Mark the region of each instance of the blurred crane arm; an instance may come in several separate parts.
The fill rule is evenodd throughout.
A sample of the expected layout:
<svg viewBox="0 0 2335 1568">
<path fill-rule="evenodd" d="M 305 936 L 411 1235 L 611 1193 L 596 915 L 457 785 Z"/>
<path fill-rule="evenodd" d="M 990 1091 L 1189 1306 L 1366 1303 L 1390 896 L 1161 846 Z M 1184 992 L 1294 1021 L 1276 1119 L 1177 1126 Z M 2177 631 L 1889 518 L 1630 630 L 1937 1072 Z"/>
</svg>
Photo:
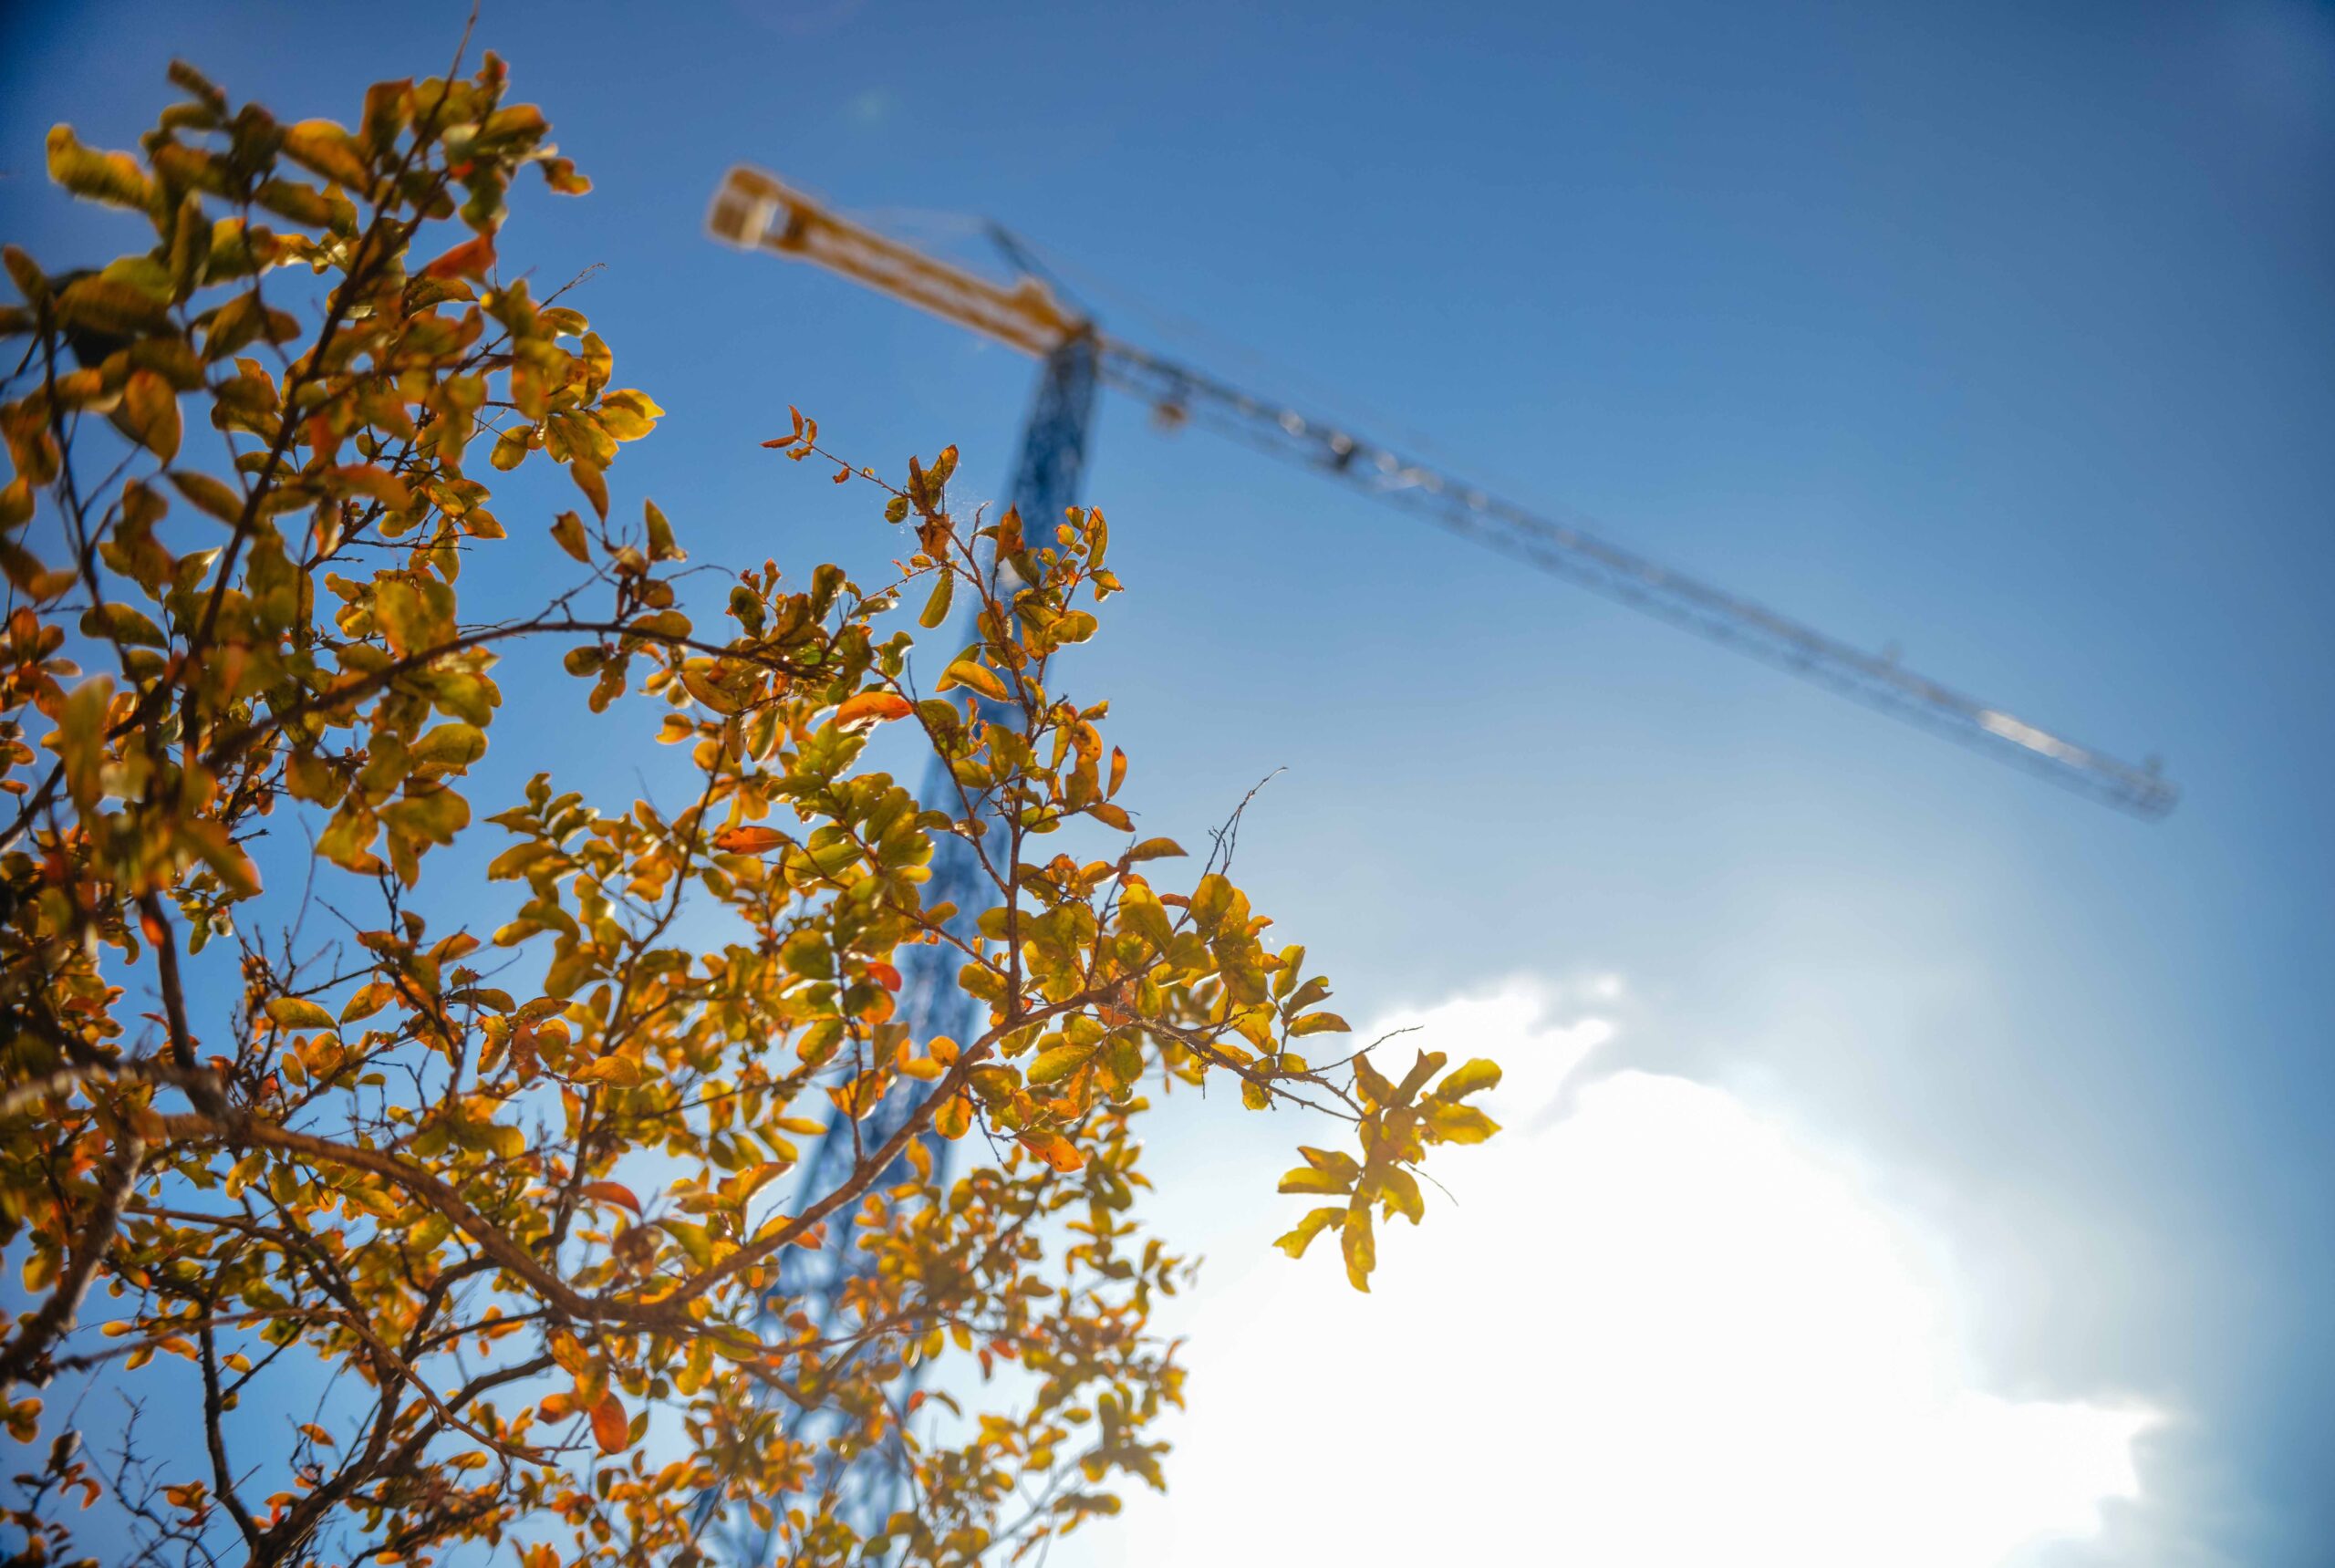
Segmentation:
<svg viewBox="0 0 2335 1568">
<path fill-rule="evenodd" d="M 728 171 L 708 214 L 708 227 L 716 238 L 745 249 L 768 249 L 817 265 L 1041 359 L 1088 327 L 1086 323 L 1065 311 L 1042 282 L 1026 275 L 1011 286 L 1001 286 L 921 253 L 837 214 L 765 171 L 740 164 Z"/>
</svg>

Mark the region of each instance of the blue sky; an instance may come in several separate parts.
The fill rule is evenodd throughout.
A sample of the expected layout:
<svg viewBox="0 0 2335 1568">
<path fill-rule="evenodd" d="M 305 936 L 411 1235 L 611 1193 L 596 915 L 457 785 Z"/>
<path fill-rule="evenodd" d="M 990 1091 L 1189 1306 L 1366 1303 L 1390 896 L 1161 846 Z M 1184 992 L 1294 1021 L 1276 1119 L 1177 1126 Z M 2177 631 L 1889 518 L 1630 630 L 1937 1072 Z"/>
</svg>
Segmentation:
<svg viewBox="0 0 2335 1568">
<path fill-rule="evenodd" d="M 2039 1562 L 2307 1564 L 2335 1541 L 2335 1380 L 2330 935 L 2328 503 L 2335 475 L 2335 12 L 2302 4 L 1966 5 L 971 6 L 845 0 L 651 7 L 501 2 L 481 26 L 598 189 L 582 202 L 524 202 L 507 254 L 559 275 L 601 262 L 579 300 L 669 418 L 611 477 L 667 507 L 701 560 L 879 558 L 858 503 L 752 448 L 800 403 L 840 448 L 878 464 L 959 441 L 970 486 L 1001 486 L 1032 374 L 1027 363 L 812 271 L 712 246 L 699 225 L 721 169 L 745 160 L 929 235 L 941 212 L 995 215 L 1060 259 L 1113 330 L 1435 451 L 1520 499 L 1578 508 L 1629 544 L 2120 754 L 2162 753 L 2186 798 L 2167 823 L 2141 826 L 1198 433 L 1168 437 L 1106 399 L 1091 483 L 1132 592 L 1081 667 L 1112 698 L 1150 828 L 1190 835 L 1277 767 L 1242 844 L 1247 885 L 1328 967 L 1353 1017 L 1604 973 L 1624 977 L 1626 1021 L 1580 1072 L 1698 1083 L 1821 1151 L 1945 1257 L 1970 1386 L 2007 1397 L 2162 1410 L 2135 1449 L 2139 1498 Z M 59 118 L 116 146 L 150 121 L 173 53 L 290 114 L 348 116 L 366 80 L 438 68 L 462 8 L 436 4 L 15 6 L 0 29 L 0 228 L 56 265 L 108 256 L 130 236 L 43 188 L 39 137 Z M 551 702 L 496 741 L 576 782 L 628 776 Z M 1261 1144 L 1243 1190 L 1263 1198 L 1276 1167 Z"/>
</svg>

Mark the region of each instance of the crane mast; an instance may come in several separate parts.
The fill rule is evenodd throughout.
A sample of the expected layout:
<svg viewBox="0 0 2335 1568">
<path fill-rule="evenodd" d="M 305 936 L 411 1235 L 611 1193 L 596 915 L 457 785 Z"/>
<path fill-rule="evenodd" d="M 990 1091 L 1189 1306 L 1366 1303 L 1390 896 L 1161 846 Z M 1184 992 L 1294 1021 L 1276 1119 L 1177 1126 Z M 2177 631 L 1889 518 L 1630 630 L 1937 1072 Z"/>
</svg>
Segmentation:
<svg viewBox="0 0 2335 1568">
<path fill-rule="evenodd" d="M 1144 399 L 1155 408 L 1316 471 L 1478 542 L 2143 818 L 2161 818 L 2177 804 L 2178 791 L 2154 766 L 2129 763 L 1908 670 L 1889 655 L 1868 652 L 1566 522 L 1556 521 L 1383 442 L 1099 332 L 1034 275 L 1002 286 L 858 224 L 761 170 L 739 166 L 727 174 L 708 217 L 717 239 L 807 260 L 1018 350 L 1043 359 L 1074 338 L 1092 337 L 1101 380 Z"/>
<path fill-rule="evenodd" d="M 1870 654 L 1570 524 L 1550 519 L 1403 452 L 1107 335 L 1059 298 L 1004 234 L 1022 275 L 1004 286 L 909 247 L 831 210 L 764 171 L 742 165 L 728 171 L 709 213 L 709 230 L 722 242 L 807 260 L 1041 360 L 1043 371 L 1008 491 L 1008 502 L 1031 520 L 1055 518 L 1079 499 L 1096 388 L 1108 384 L 1141 398 L 1173 421 L 1195 423 L 1322 473 L 1445 528 L 2147 819 L 2171 811 L 2178 793 L 2150 766 L 2127 764 L 1903 669 L 1891 656 Z M 774 1316 L 798 1312 L 838 1328 L 852 1315 L 851 1285 L 867 1263 L 847 1224 L 815 1251 L 789 1250 L 768 1306 Z M 950 948 L 920 944 L 902 953 L 901 1013 L 916 1038 L 972 1037 L 974 1000 L 959 986 Z M 797 1177 L 804 1192 L 822 1191 L 848 1172 L 861 1147 L 884 1143 L 915 1109 L 918 1085 L 900 1084 L 858 1127 L 831 1126 Z M 927 896 L 958 907 L 953 921 L 970 940 L 986 898 L 976 857 L 967 841 L 947 836 L 937 847 Z M 846 1505 L 863 1536 L 879 1531 L 901 1492 L 911 1460 L 898 1437 L 877 1480 Z M 768 1531 L 724 1530 L 739 1560 L 758 1568 L 770 1558 Z M 815 1438 L 842 1417 L 814 1407 L 787 1417 L 790 1432 Z M 948 771 L 936 763 L 919 792 L 929 806 L 958 805 Z M 950 1144 L 932 1140 L 936 1173 L 945 1173 Z M 905 1159 L 878 1179 L 887 1187 L 907 1176 Z"/>
</svg>

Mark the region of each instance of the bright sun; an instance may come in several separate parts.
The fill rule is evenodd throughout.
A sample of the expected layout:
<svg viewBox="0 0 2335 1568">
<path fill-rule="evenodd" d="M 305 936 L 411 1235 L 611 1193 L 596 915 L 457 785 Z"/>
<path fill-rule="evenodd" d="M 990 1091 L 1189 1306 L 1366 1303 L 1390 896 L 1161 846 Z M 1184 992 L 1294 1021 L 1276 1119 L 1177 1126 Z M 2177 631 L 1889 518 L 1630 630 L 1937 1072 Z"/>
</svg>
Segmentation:
<svg viewBox="0 0 2335 1568">
<path fill-rule="evenodd" d="M 1495 1056 L 1510 1069 L 1493 1112 L 1512 1130 L 1447 1173 L 1461 1200 L 1388 1239 L 1373 1297 L 1353 1296 L 1328 1259 L 1292 1268 L 1275 1255 L 1204 1290 L 1189 1349 L 1193 1413 L 1178 1432 L 1170 1495 L 1133 1504 L 1124 1526 L 1088 1537 L 1096 1557 L 1147 1564 L 1519 1563 L 1951 1568 L 1995 1564 L 2039 1539 L 2097 1530 L 2102 1501 L 2137 1496 L 2133 1441 L 2157 1418 L 2146 1410 L 2000 1398 L 1968 1387 L 1946 1298 L 1902 1227 L 1843 1173 L 1725 1092 L 1677 1078 L 1627 1072 L 1588 1085 L 1552 1115 L 1562 1080 L 1612 1032 L 1603 1022 L 1547 1024 L 1541 997 L 1517 989 L 1387 1023 L 1426 1024 L 1425 1044 Z"/>
</svg>

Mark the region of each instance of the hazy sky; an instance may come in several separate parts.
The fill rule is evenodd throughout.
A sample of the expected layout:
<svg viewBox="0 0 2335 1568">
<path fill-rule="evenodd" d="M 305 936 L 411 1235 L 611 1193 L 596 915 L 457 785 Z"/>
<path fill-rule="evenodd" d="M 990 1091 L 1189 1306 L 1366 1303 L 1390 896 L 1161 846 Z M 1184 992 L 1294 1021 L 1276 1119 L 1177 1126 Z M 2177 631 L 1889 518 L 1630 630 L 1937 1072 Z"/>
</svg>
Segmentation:
<svg viewBox="0 0 2335 1568">
<path fill-rule="evenodd" d="M 880 559 L 862 504 L 753 449 L 799 403 L 840 449 L 881 464 L 958 441 L 970 487 L 1002 485 L 1029 365 L 811 270 L 711 245 L 700 223 L 722 168 L 749 160 L 940 244 L 964 234 L 939 213 L 995 215 L 1057 257 L 1111 330 L 1392 432 L 1424 431 L 1453 467 L 1598 519 L 1614 536 L 2120 755 L 2161 753 L 2186 798 L 2169 822 L 2145 826 L 1441 535 L 1310 476 L 1106 400 L 1092 475 L 1131 595 L 1079 666 L 1085 690 L 1111 694 L 1147 829 L 1192 836 L 1276 767 L 1243 840 L 1245 884 L 1341 982 L 1349 1017 L 1431 1010 L 1444 1049 L 1534 1038 L 1529 997 L 1581 1057 L 1551 1123 L 1449 1172 L 1462 1211 L 1385 1248 L 1392 1283 L 1356 1317 L 1257 1245 L 1289 1220 L 1269 1190 L 1293 1127 L 1161 1140 L 1169 1214 L 1218 1260 L 1191 1313 L 1227 1350 L 1194 1373 L 1194 1401 L 1294 1422 L 1319 1405 L 1379 1547 L 1455 1506 L 1500 1560 L 1638 1561 L 1578 1520 L 1528 1534 L 1581 1435 L 1527 1398 L 1673 1399 L 1674 1426 L 1634 1438 L 1645 1532 L 1693 1561 L 1999 1560 L 1986 1528 L 1943 1548 L 1911 1483 L 2050 1428 L 2068 1471 L 2018 1497 L 1972 1469 L 2008 1540 L 2091 1498 L 2028 1563 L 2311 1565 L 2335 1540 L 2335 1185 L 2328 680 L 2335 370 L 2335 10 L 2306 5 L 955 5 L 856 0 L 652 6 L 495 2 L 481 26 L 598 189 L 582 202 L 522 202 L 507 257 L 559 277 L 600 262 L 578 299 L 669 417 L 610 477 L 669 511 L 701 560 Z M 57 267 L 110 256 L 132 235 L 45 188 L 39 139 L 55 119 L 125 146 L 161 105 L 173 53 L 292 116 L 350 116 L 366 80 L 438 69 L 460 29 L 459 5 L 202 5 L 8 6 L 0 32 L 0 229 Z M 1519 1397 L 1487 1415 L 1428 1391 L 1369 1438 L 1324 1384 L 1270 1383 L 1281 1337 L 1346 1345 L 1436 1324 L 1513 1354 Z M 497 726 L 495 763 L 624 790 L 632 773 L 560 692 Z M 1237 1428 L 1196 1412 L 1176 1528 L 1203 1542 Z M 1822 1469 L 1847 1454 L 1930 1456 L 1762 1503 L 1775 1450 Z M 1737 1552 L 1696 1550 L 1682 1520 L 1728 1506 Z M 1083 1560 L 1146 1562 L 1140 1510 Z M 1795 1326 L 1851 1299 L 1873 1346 Z M 1772 1360 L 1789 1375 L 1744 1384 L 1685 1376 Z M 1907 1379 L 1897 1406 L 1863 1404 L 1865 1375 Z M 1713 1204 L 1769 1193 L 1719 1229 Z M 1445 1496 L 1398 1484 L 1414 1459 Z M 1490 1255 L 1520 1230 L 1531 1267 Z M 1707 1311 L 1645 1311 L 1677 1290 Z"/>
</svg>

